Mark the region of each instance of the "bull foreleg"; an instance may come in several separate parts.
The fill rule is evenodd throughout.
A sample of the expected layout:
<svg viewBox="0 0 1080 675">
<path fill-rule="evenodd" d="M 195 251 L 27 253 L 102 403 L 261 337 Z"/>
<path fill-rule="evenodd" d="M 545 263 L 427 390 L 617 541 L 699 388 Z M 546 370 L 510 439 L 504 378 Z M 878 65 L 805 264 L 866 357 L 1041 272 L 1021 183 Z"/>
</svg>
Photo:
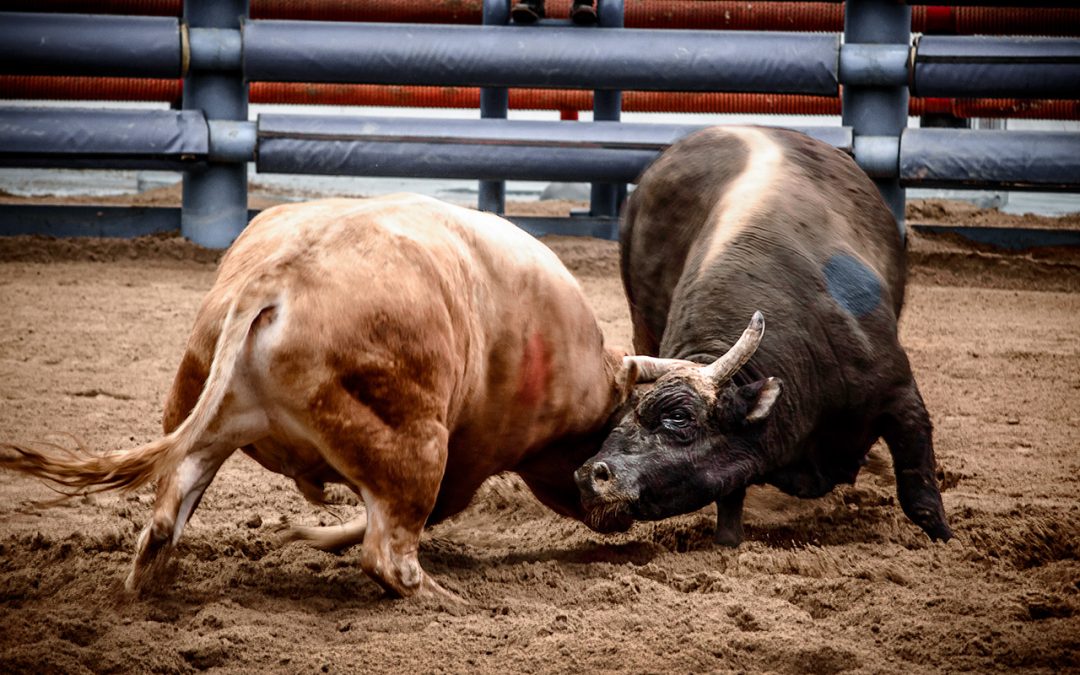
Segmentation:
<svg viewBox="0 0 1080 675">
<path fill-rule="evenodd" d="M 410 424 L 405 432 L 399 435 L 399 444 L 393 453 L 376 453 L 371 457 L 373 461 L 364 473 L 362 489 L 368 520 L 361 553 L 361 567 L 374 579 L 390 592 L 403 597 L 419 594 L 459 600 L 456 595 L 446 590 L 421 568 L 418 558 L 419 543 L 422 531 L 434 507 L 446 464 L 449 433 L 445 426 L 433 419 Z"/>
<path fill-rule="evenodd" d="M 734 548 L 740 545 L 744 537 L 744 533 L 742 521 L 743 517 L 743 506 L 746 493 L 746 488 L 740 488 L 716 501 L 717 511 L 717 525 L 715 535 L 715 540 L 717 544 Z"/>
<path fill-rule="evenodd" d="M 934 540 L 948 540 L 953 536 L 947 523 L 935 472 L 935 459 L 932 440 L 932 427 L 929 416 L 913 379 L 910 384 L 897 398 L 882 419 L 882 433 L 892 455 L 899 499 L 905 514 Z"/>
</svg>

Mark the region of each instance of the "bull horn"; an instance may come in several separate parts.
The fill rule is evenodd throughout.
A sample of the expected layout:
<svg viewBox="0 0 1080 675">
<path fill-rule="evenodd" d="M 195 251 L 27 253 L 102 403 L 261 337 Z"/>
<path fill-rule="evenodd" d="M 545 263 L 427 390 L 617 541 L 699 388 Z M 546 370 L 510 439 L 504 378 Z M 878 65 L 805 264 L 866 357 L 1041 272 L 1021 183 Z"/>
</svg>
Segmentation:
<svg viewBox="0 0 1080 675">
<path fill-rule="evenodd" d="M 685 366 L 697 368 L 699 364 L 679 359 L 671 359 L 642 356 L 624 356 L 623 361 L 625 366 L 629 366 L 631 362 L 637 365 L 638 371 L 637 382 L 653 382 L 666 373 L 680 366 Z"/>
<path fill-rule="evenodd" d="M 724 382 L 730 379 L 753 356 L 759 345 L 764 333 L 764 319 L 761 311 L 756 311 L 747 327 L 739 339 L 730 350 L 702 370 L 703 375 L 718 382 Z"/>
</svg>

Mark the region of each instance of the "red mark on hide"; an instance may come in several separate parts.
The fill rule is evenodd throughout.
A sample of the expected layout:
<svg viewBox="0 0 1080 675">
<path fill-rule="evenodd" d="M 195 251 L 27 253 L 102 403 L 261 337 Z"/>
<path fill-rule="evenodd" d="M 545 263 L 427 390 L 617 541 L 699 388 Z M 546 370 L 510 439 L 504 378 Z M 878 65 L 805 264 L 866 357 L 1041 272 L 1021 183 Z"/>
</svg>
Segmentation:
<svg viewBox="0 0 1080 675">
<path fill-rule="evenodd" d="M 530 337 L 525 346 L 521 364 L 519 384 L 516 397 L 522 403 L 528 406 L 534 406 L 542 400 L 546 393 L 551 375 L 551 357 L 544 339 L 540 332 L 536 332 Z"/>
</svg>

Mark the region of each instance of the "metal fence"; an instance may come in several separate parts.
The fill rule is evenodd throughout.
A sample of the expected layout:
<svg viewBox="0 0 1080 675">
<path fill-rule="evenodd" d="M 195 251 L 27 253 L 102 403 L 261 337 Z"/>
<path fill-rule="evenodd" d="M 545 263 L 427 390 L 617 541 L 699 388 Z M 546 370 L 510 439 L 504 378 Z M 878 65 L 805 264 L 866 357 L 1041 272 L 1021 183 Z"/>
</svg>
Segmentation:
<svg viewBox="0 0 1080 675">
<path fill-rule="evenodd" d="M 505 179 L 592 181 L 589 215 L 566 219 L 518 219 L 525 229 L 611 236 L 625 188 L 665 146 L 700 126 L 619 123 L 622 91 L 749 92 L 834 96 L 841 90 L 842 126 L 801 129 L 847 151 L 873 179 L 902 224 L 905 186 L 1080 191 L 1080 133 L 907 128 L 909 97 L 997 97 L 1080 100 L 1080 38 L 912 35 L 911 7 L 891 0 L 848 0 L 844 6 L 844 34 L 625 28 L 622 0 L 598 0 L 599 25 L 585 28 L 554 18 L 529 26 L 510 25 L 508 0 L 483 0 L 483 25 L 458 25 L 249 19 L 248 0 L 184 0 L 182 17 L 0 12 L 0 74 L 183 78 L 182 110 L 98 110 L 54 108 L 0 108 L 0 166 L 170 169 L 184 171 L 183 208 L 155 214 L 96 208 L 4 207 L 3 231 L 70 234 L 81 219 L 92 232 L 125 233 L 161 229 L 178 219 L 182 234 L 205 246 L 226 247 L 247 223 L 247 163 L 254 162 L 257 172 L 481 179 L 479 207 L 501 213 L 505 207 Z M 248 122 L 248 81 L 481 87 L 479 120 L 456 120 L 264 114 Z M 592 123 L 507 120 L 508 88 L 594 89 Z"/>
</svg>

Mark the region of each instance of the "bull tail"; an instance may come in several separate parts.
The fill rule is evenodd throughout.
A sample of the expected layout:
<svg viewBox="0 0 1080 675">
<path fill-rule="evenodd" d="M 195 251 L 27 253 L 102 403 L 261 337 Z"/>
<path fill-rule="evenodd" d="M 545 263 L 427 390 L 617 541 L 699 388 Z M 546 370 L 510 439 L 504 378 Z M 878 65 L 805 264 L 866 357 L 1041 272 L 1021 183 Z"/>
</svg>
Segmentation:
<svg viewBox="0 0 1080 675">
<path fill-rule="evenodd" d="M 156 462 L 169 447 L 170 436 L 167 436 L 130 450 L 99 455 L 91 455 L 81 445 L 75 449 L 49 443 L 39 443 L 32 445 L 4 443 L 0 447 L 0 468 L 33 475 L 57 484 L 61 493 L 70 496 L 114 489 L 133 490 L 150 481 L 155 475 Z"/>
<path fill-rule="evenodd" d="M 255 322 L 261 313 L 275 306 L 276 297 L 259 290 L 262 285 L 257 279 L 240 292 L 230 306 L 217 341 L 209 375 L 197 402 L 188 417 L 171 433 L 136 448 L 93 455 L 81 446 L 74 450 L 50 443 L 22 444 L 0 443 L 0 468 L 32 475 L 55 484 L 63 495 L 72 496 L 116 489 L 127 491 L 135 490 L 172 472 L 189 452 L 205 445 L 209 435 L 209 427 L 221 411 L 224 400 L 232 382 L 237 362 Z M 235 448 L 253 440 L 238 439 Z"/>
</svg>

